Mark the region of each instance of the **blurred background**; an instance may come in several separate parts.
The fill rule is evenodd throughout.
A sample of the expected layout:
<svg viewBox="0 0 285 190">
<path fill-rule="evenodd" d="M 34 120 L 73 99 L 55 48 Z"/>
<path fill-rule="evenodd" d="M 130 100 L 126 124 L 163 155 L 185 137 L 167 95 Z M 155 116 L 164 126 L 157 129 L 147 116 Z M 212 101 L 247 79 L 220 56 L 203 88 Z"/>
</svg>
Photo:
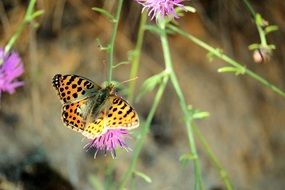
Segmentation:
<svg viewBox="0 0 285 190">
<path fill-rule="evenodd" d="M 0 189 L 96 189 L 100 183 L 103 189 L 111 188 L 112 183 L 120 180 L 127 168 L 133 152 L 119 151 L 115 160 L 110 156 L 99 155 L 94 160 L 92 151 L 86 152 L 82 147 L 86 144 L 81 135 L 66 128 L 61 121 L 61 104 L 51 84 L 52 77 L 57 73 L 82 75 L 100 84 L 107 79 L 106 68 L 108 57 L 107 53 L 100 50 L 96 41 L 98 37 L 103 45 L 108 43 L 112 30 L 112 25 L 106 18 L 90 9 L 95 6 L 101 7 L 114 13 L 116 9 L 116 1 L 82 0 L 39 0 L 36 7 L 45 11 L 44 15 L 37 19 L 38 29 L 26 28 L 14 47 L 21 55 L 26 71 L 21 79 L 25 82 L 24 87 L 18 89 L 14 95 L 2 94 L 0 105 Z M 235 188 L 249 190 L 284 189 L 285 185 L 285 110 L 285 100 L 249 77 L 217 73 L 217 69 L 225 64 L 216 58 L 211 63 L 207 57 L 207 52 L 194 44 L 177 35 L 171 35 L 169 40 L 175 69 L 187 102 L 196 108 L 210 112 L 210 117 L 196 123 L 205 136 L 212 149 L 229 174 Z M 249 13 L 242 1 L 220 1 L 193 1 L 187 2 L 197 9 L 197 14 L 190 13 L 177 20 L 181 28 L 212 45 L 221 49 L 229 55 L 282 89 L 285 89 L 285 45 L 285 0 L 250 0 L 253 6 L 269 23 L 279 25 L 279 30 L 269 35 L 268 40 L 277 46 L 270 61 L 263 64 L 255 64 L 247 45 L 259 42 L 258 33 Z M 192 189 L 194 176 L 191 162 L 184 167 L 179 161 L 180 155 L 189 152 L 188 140 L 176 94 L 171 84 L 169 84 L 157 110 L 138 162 L 137 169 L 151 177 L 152 183 L 146 183 L 142 178 L 136 178 L 135 189 Z M 133 1 L 124 1 L 123 11 L 116 40 L 115 63 L 128 60 L 128 54 L 134 47 L 142 7 Z M 137 82 L 136 94 L 140 93 L 139 88 L 146 79 L 164 69 L 163 59 L 159 37 L 152 33 L 146 31 Z M 12 35 L 23 18 L 29 1 L 23 0 L 0 0 L 0 43 L 2 48 Z M 206 190 L 224 190 L 223 183 L 198 141 L 198 152 L 201 158 L 202 172 Z M 149 94 L 133 105 L 143 121 L 147 115 L 152 104 L 154 92 Z M 114 79 L 120 82 L 129 79 L 130 65 L 124 65 L 114 69 Z M 128 141 L 129 147 L 134 147 L 135 138 Z"/>
</svg>

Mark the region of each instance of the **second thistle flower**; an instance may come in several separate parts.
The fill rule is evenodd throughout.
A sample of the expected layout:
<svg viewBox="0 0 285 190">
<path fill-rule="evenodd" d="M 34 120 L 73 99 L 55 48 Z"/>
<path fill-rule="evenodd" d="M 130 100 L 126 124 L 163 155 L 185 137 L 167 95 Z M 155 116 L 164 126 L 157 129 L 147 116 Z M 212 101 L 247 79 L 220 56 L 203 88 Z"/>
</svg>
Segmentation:
<svg viewBox="0 0 285 190">
<path fill-rule="evenodd" d="M 178 16 L 175 11 L 176 6 L 177 7 L 181 7 L 182 8 L 185 6 L 182 4 L 184 0 L 136 0 L 139 4 L 143 5 L 143 12 L 146 8 L 148 11 L 148 15 L 151 16 L 151 19 L 159 15 L 163 17 L 172 15 L 173 17 L 178 18 Z"/>
<path fill-rule="evenodd" d="M 15 92 L 16 88 L 23 86 L 23 82 L 22 81 L 18 81 L 17 78 L 22 75 L 24 71 L 24 67 L 22 62 L 19 56 L 16 52 L 12 52 L 7 54 L 4 53 L 4 49 L 0 47 L 0 93 L 0 97 L 3 92 L 9 92 L 7 93 L 12 94 Z"/>
</svg>

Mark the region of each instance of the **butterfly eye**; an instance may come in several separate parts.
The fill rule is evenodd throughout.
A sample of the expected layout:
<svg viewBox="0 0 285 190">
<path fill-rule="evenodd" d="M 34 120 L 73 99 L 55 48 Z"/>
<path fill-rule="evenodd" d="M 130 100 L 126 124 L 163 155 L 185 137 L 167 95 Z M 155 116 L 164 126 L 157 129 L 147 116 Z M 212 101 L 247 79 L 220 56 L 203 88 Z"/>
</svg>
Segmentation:
<svg viewBox="0 0 285 190">
<path fill-rule="evenodd" d="M 111 94 L 117 94 L 118 92 L 118 90 L 113 88 L 111 91 Z"/>
</svg>

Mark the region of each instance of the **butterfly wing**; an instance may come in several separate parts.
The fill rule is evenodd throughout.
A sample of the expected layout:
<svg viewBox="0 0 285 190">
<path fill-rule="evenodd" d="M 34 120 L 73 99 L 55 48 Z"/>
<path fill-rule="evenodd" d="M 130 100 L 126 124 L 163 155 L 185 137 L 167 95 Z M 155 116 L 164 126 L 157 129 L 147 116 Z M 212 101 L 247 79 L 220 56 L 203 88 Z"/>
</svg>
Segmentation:
<svg viewBox="0 0 285 190">
<path fill-rule="evenodd" d="M 86 108 L 88 100 L 89 99 L 86 99 L 84 100 L 69 104 L 64 104 L 62 108 L 62 119 L 64 123 L 67 127 L 72 129 L 78 132 L 82 132 L 84 130 L 86 121 L 86 114 L 87 116 Z"/>
<path fill-rule="evenodd" d="M 119 129 L 117 128 L 124 129 L 131 129 L 135 128 L 139 126 L 139 119 L 138 115 L 134 109 L 134 108 L 129 105 L 129 103 L 122 98 L 118 96 L 112 94 L 109 98 L 106 106 L 108 107 L 107 110 L 107 127 L 114 129 Z"/>
<path fill-rule="evenodd" d="M 97 114 L 93 115 L 92 114 L 88 120 L 89 120 L 86 125 L 86 127 L 82 133 L 85 136 L 90 139 L 93 139 L 97 137 L 106 132 L 106 130 L 111 129 L 125 129 L 129 130 L 135 128 L 139 126 L 139 119 L 138 115 L 134 109 L 129 105 L 127 101 L 120 97 L 115 95 L 110 95 L 102 106 L 100 110 Z"/>
<path fill-rule="evenodd" d="M 83 135 L 89 139 L 95 139 L 97 137 L 101 136 L 105 131 L 105 113 L 103 112 L 101 112 L 96 119 L 91 122 L 89 122 L 87 123 L 85 128 L 82 132 L 82 136 Z"/>
<path fill-rule="evenodd" d="M 78 132 L 82 132 L 85 128 L 86 118 L 92 106 L 93 96 L 96 96 L 96 94 L 101 88 L 100 86 L 85 78 L 80 76 L 74 75 L 64 75 L 58 74 L 53 77 L 52 83 L 54 87 L 57 91 L 59 96 L 63 103 L 62 110 L 62 119 L 64 123 L 67 127 L 72 129 Z"/>
<path fill-rule="evenodd" d="M 62 118 L 64 123 L 67 127 L 79 132 L 80 132 L 89 139 L 93 139 L 105 133 L 109 129 L 132 129 L 139 126 L 139 119 L 135 110 L 122 98 L 113 94 L 97 101 L 100 93 L 112 91 L 112 87 L 107 89 L 103 89 L 98 85 L 83 77 L 75 75 L 66 75 L 56 74 L 53 79 L 53 85 L 57 91 L 59 96 L 63 103 L 62 112 Z"/>
<path fill-rule="evenodd" d="M 57 91 L 59 96 L 63 103 L 70 103 L 74 102 L 79 101 L 85 98 L 93 95 L 97 93 L 101 88 L 101 87 L 90 80 L 80 76 L 74 75 L 64 75 L 58 74 L 53 77 L 53 81 L 52 82 L 54 87 Z"/>
</svg>

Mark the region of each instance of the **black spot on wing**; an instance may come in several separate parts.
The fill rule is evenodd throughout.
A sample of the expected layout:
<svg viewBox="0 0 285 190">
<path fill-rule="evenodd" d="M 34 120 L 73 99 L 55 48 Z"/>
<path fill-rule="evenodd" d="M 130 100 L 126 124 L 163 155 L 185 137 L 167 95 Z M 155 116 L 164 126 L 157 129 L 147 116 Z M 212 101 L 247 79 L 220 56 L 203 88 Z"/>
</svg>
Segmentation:
<svg viewBox="0 0 285 190">
<path fill-rule="evenodd" d="M 74 89 L 78 86 L 76 84 L 72 84 L 71 88 L 72 86 L 72 89 Z"/>
<path fill-rule="evenodd" d="M 121 108 L 121 109 L 125 109 L 127 105 L 125 102 L 124 104 Z"/>
<path fill-rule="evenodd" d="M 77 92 L 76 94 L 75 92 L 72 96 L 74 97 L 72 98 L 77 98 L 78 96 Z"/>
<path fill-rule="evenodd" d="M 83 80 L 84 79 L 80 78 L 79 79 L 77 83 L 78 85 L 82 85 L 81 84 Z"/>
<path fill-rule="evenodd" d="M 131 113 L 133 109 L 131 106 L 124 116 L 125 117 Z"/>
</svg>

